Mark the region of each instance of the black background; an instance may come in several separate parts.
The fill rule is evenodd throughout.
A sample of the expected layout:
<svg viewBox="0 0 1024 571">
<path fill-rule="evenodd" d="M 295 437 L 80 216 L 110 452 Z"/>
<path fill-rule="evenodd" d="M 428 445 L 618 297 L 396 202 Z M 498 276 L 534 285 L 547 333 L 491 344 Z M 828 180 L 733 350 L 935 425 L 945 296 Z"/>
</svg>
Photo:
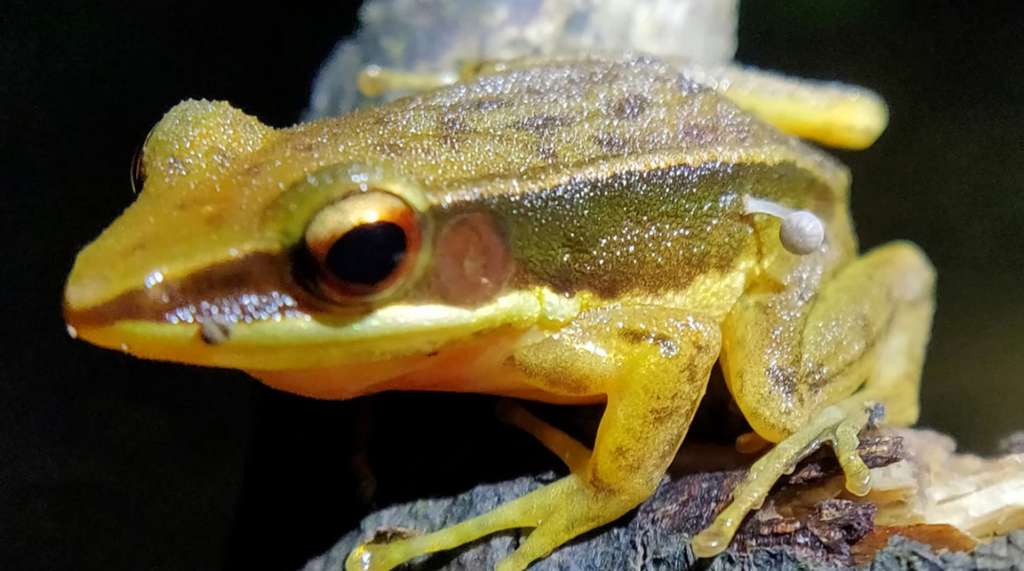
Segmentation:
<svg viewBox="0 0 1024 571">
<path fill-rule="evenodd" d="M 67 339 L 60 316 L 60 289 L 75 254 L 130 202 L 129 161 L 150 128 L 171 105 L 186 97 L 224 98 L 273 126 L 292 124 L 305 105 L 313 75 L 336 41 L 352 30 L 355 8 L 339 1 L 233 6 L 192 2 L 70 4 L 8 1 L 0 9 L 2 155 L 0 159 L 4 339 L 0 381 L 0 567 L 11 569 L 119 569 L 294 568 L 329 545 L 363 513 L 347 451 L 370 416 L 377 428 L 367 437 L 378 481 L 378 505 L 417 496 L 455 492 L 481 481 L 557 466 L 523 436 L 496 425 L 486 397 L 392 394 L 367 404 L 318 402 L 276 393 L 237 373 L 138 361 Z M 988 451 L 999 436 L 1024 426 L 1024 240 L 1022 35 L 1024 28 L 1014 2 L 787 1 L 746 3 L 741 12 L 739 60 L 804 76 L 861 83 L 880 91 L 891 105 L 892 126 L 870 151 L 840 154 L 854 171 L 853 207 L 863 245 L 869 247 L 893 238 L 910 238 L 923 245 L 940 270 L 939 309 L 925 381 L 923 423 L 956 434 L 966 447 Z"/>
</svg>

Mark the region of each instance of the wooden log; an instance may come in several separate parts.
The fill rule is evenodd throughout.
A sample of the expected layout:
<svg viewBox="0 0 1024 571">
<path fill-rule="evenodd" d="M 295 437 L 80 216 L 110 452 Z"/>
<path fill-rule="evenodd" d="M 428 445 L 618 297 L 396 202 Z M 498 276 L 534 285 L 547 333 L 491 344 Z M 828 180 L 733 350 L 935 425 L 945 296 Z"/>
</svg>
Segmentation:
<svg viewBox="0 0 1024 571">
<path fill-rule="evenodd" d="M 688 545 L 690 537 L 707 525 L 728 499 L 732 489 L 743 476 L 744 469 L 700 471 L 666 478 L 653 496 L 640 507 L 618 521 L 576 539 L 530 567 L 535 571 L 624 569 L 637 570 L 803 568 L 841 568 L 870 565 L 871 569 L 1024 569 L 1024 530 L 1011 532 L 982 543 L 950 524 L 914 520 L 928 517 L 927 506 L 917 500 L 924 487 L 948 484 L 948 479 L 930 483 L 908 478 L 890 478 L 889 487 L 864 501 L 844 495 L 837 466 L 829 450 L 821 450 L 803 461 L 791 476 L 777 485 L 763 507 L 746 519 L 728 551 L 710 562 L 695 559 Z M 480 486 L 453 498 L 427 499 L 390 507 L 369 515 L 325 554 L 307 563 L 305 571 L 341 571 L 346 556 L 359 542 L 439 529 L 480 514 L 556 479 L 551 473 Z M 864 459 L 880 476 L 909 463 L 915 468 L 902 471 L 917 474 L 958 463 L 951 450 L 936 451 L 949 443 L 923 430 L 863 434 L 861 448 Z M 516 530 L 497 534 L 461 548 L 414 561 L 407 569 L 464 571 L 489 569 L 516 547 L 529 530 Z M 875 523 L 880 503 L 889 514 L 885 526 Z M 1006 457 L 990 461 L 992 467 L 1006 466 Z M 906 493 L 893 492 L 898 486 L 917 486 Z"/>
</svg>

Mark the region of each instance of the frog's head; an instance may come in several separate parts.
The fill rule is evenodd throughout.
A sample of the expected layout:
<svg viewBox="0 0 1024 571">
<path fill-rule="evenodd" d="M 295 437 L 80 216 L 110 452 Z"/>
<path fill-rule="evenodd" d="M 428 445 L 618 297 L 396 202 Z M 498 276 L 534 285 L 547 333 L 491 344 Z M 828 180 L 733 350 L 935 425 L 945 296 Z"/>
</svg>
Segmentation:
<svg viewBox="0 0 1024 571">
<path fill-rule="evenodd" d="M 148 358 L 261 371 L 321 369 L 428 355 L 456 341 L 507 326 L 535 322 L 544 303 L 535 292 L 504 287 L 513 268 L 496 229 L 485 217 L 466 214 L 439 224 L 432 216 L 428 196 L 418 184 L 394 174 L 386 166 L 317 160 L 316 153 L 292 153 L 296 140 L 223 103 L 190 101 L 177 105 L 154 128 L 143 149 L 144 187 L 134 203 L 79 255 L 66 285 L 64 307 L 70 333 L 93 343 Z M 459 250 L 456 264 L 437 261 L 437 250 Z"/>
</svg>

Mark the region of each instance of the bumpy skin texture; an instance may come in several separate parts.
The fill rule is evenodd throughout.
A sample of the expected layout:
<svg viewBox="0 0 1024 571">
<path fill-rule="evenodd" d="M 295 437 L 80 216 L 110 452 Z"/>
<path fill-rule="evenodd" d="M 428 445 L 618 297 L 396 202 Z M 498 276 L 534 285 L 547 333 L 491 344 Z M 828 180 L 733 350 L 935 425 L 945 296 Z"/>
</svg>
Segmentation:
<svg viewBox="0 0 1024 571">
<path fill-rule="evenodd" d="M 824 441 L 835 447 L 853 493 L 865 493 L 868 473 L 855 451 L 872 403 L 886 404 L 902 424 L 916 419 L 917 385 L 932 313 L 933 273 L 922 253 L 910 244 L 891 244 L 859 258 L 847 209 L 848 175 L 834 160 L 737 108 L 712 87 L 688 79 L 673 66 L 643 59 L 523 62 L 458 84 L 338 118 L 275 131 L 223 103 L 187 102 L 173 109 L 155 129 L 145 147 L 146 184 L 137 201 L 80 255 L 68 282 L 65 305 L 68 322 L 83 339 L 147 357 L 245 369 L 274 387 L 319 397 L 345 398 L 392 389 L 474 391 L 559 402 L 608 402 L 593 450 L 519 414 L 506 415 L 567 461 L 570 476 L 477 518 L 435 533 L 354 550 L 350 569 L 386 569 L 423 553 L 449 548 L 504 528 L 537 528 L 501 568 L 519 570 L 577 535 L 624 514 L 651 493 L 684 437 L 716 359 L 740 408 L 763 440 L 781 443 L 757 461 L 728 509 L 694 541 L 695 553 L 708 556 L 723 550 L 744 514 L 757 506 L 775 479 Z M 407 274 L 388 294 L 344 303 L 318 296 L 302 256 L 304 231 L 320 210 L 366 190 L 390 193 L 409 206 L 423 239 Z M 826 228 L 823 244 L 805 256 L 791 253 L 779 243 L 779 217 L 749 210 L 751 197 L 787 211 L 809 210 Z M 744 108 L 777 110 L 778 90 L 758 94 L 754 80 Z M 796 123 L 839 125 L 811 112 Z M 813 100 L 815 87 L 803 86 L 798 93 Z"/>
<path fill-rule="evenodd" d="M 820 179 L 816 184 L 829 187 L 814 193 L 787 183 L 773 192 L 757 189 L 777 200 L 786 192 L 792 206 L 803 207 L 818 194 L 845 193 L 846 171 L 832 160 L 761 123 L 662 63 L 639 60 L 626 63 L 591 62 L 550 64 L 483 76 L 476 81 L 344 116 L 275 131 L 223 103 L 186 102 L 173 109 L 153 130 L 144 148 L 145 189 L 136 202 L 80 256 L 69 282 L 68 301 L 72 308 L 97 305 L 113 295 L 139 288 L 156 262 L 163 262 L 165 279 L 188 276 L 218 260 L 230 260 L 255 252 L 280 253 L 280 227 L 265 214 L 288 196 L 287 190 L 311 173 L 338 165 L 363 165 L 389 179 L 414 181 L 438 217 L 461 208 L 486 208 L 488 198 L 516 202 L 508 218 L 522 220 L 540 216 L 566 223 L 578 215 L 559 204 L 576 205 L 581 193 L 591 193 L 615 175 L 621 181 L 614 192 L 620 203 L 647 195 L 651 184 L 637 178 L 658 170 L 677 169 L 679 176 L 726 175 L 737 165 L 773 166 L 789 164 Z M 675 230 L 740 221 L 718 219 L 745 189 L 735 187 L 703 192 L 701 180 L 684 181 L 688 191 L 653 197 L 663 207 L 644 211 L 649 217 L 663 211 Z M 610 258 L 620 250 L 597 253 L 591 236 L 570 244 L 574 251 Z M 675 242 L 653 243 L 643 239 L 645 251 L 657 246 L 662 256 L 677 250 Z M 533 263 L 543 252 L 515 252 L 517 259 Z M 614 207 L 587 214 L 592 221 L 613 214 Z M 576 276 L 574 287 L 588 288 L 587 276 Z M 691 240 L 706 249 L 705 233 Z M 635 211 L 626 211 L 635 224 L 643 225 Z M 548 267 L 567 263 L 542 259 Z M 671 275 L 662 272 L 664 282 L 675 283 Z M 665 237 L 665 228 L 651 227 Z M 525 238 L 514 233 L 513 244 Z"/>
</svg>

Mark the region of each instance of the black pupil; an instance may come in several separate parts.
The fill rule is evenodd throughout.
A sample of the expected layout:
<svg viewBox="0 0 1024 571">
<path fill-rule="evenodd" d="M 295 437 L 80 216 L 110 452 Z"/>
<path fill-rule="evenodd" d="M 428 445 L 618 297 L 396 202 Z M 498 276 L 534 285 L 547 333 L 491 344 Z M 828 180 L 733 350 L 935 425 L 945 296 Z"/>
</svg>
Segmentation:
<svg viewBox="0 0 1024 571">
<path fill-rule="evenodd" d="M 407 242 L 405 233 L 399 225 L 389 222 L 377 222 L 362 225 L 352 229 L 336 240 L 327 253 L 325 261 L 327 268 L 335 278 L 349 283 L 366 286 L 374 286 L 387 279 L 401 262 L 406 252 Z"/>
</svg>

